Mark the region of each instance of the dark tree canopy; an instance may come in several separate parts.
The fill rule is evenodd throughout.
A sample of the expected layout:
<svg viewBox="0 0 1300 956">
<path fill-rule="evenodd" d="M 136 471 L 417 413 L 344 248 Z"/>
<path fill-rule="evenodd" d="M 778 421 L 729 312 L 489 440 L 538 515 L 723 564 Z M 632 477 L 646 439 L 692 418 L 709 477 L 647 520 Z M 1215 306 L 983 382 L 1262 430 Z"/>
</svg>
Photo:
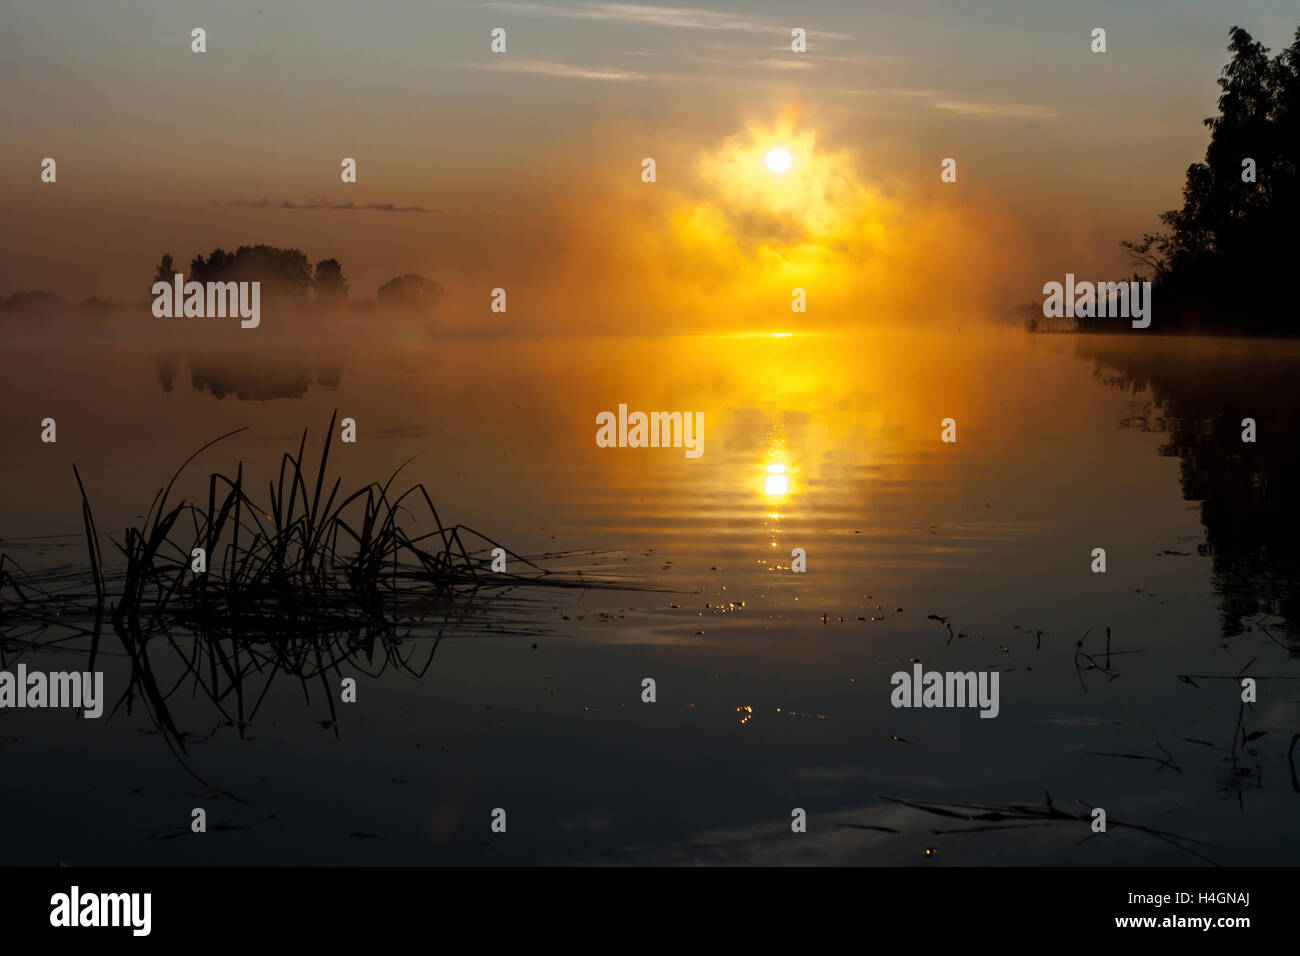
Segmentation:
<svg viewBox="0 0 1300 956">
<path fill-rule="evenodd" d="M 306 255 L 298 249 L 281 249 L 266 245 L 240 246 L 233 254 L 217 248 L 206 259 L 200 254 L 191 262 L 189 280 L 198 282 L 221 281 L 259 281 L 262 285 L 262 294 L 305 302 L 312 283 L 312 271 Z"/>
<path fill-rule="evenodd" d="M 69 305 L 59 296 L 52 292 L 44 290 L 17 291 L 0 302 L 0 310 L 26 316 L 49 314 L 67 309 Z"/>
<path fill-rule="evenodd" d="M 318 301 L 336 304 L 346 301 L 349 289 L 349 285 L 343 274 L 341 263 L 337 259 L 332 258 L 322 260 L 316 263 L 315 270 L 314 286 Z"/>
<path fill-rule="evenodd" d="M 262 282 L 262 295 L 305 305 L 313 295 L 317 303 L 331 307 L 344 307 L 351 289 L 338 259 L 328 258 L 317 261 L 313 267 L 303 252 L 297 249 L 282 249 L 267 245 L 241 246 L 232 253 L 216 247 L 206 258 L 200 254 L 192 260 L 186 281 L 205 282 L 256 281 Z M 392 279 L 379 288 L 376 303 L 370 303 L 370 307 L 432 314 L 446 297 L 442 284 L 414 273 Z M 156 269 L 155 281 L 172 282 L 176 271 L 171 254 L 165 254 Z M 365 302 L 352 303 L 352 309 L 358 313 L 369 311 Z"/>
<path fill-rule="evenodd" d="M 156 270 L 154 282 L 163 282 L 172 283 L 175 273 L 173 265 L 173 259 L 172 254 L 168 253 L 163 255 L 160 263 Z"/>
<path fill-rule="evenodd" d="M 263 244 L 251 246 L 241 246 L 232 253 L 218 247 L 205 258 L 201 253 L 192 260 L 186 281 L 207 282 L 256 281 L 261 282 L 263 295 L 305 305 L 313 289 L 319 301 L 337 304 L 346 301 L 349 289 L 340 262 L 335 258 L 324 259 L 316 263 L 314 273 L 305 253 L 297 249 L 283 249 Z M 169 252 L 163 256 L 156 270 L 154 281 L 172 282 L 176 272 Z"/>
<path fill-rule="evenodd" d="M 1182 207 L 1159 216 L 1169 230 L 1124 243 L 1134 262 L 1152 271 L 1157 324 L 1166 330 L 1274 333 L 1294 331 L 1287 313 L 1294 310 L 1294 297 L 1286 288 L 1300 248 L 1300 50 L 1300 28 L 1291 46 L 1274 58 L 1241 27 L 1230 31 L 1231 59 L 1220 76 L 1219 115 L 1205 120 L 1211 134 L 1204 162 L 1192 164 L 1187 170 Z M 1247 160 L 1254 160 L 1254 182 L 1246 172 Z"/>
<path fill-rule="evenodd" d="M 378 288 L 377 295 L 378 304 L 382 307 L 424 312 L 434 310 L 445 297 L 445 291 L 439 283 L 415 274 L 408 274 L 393 279 Z"/>
</svg>

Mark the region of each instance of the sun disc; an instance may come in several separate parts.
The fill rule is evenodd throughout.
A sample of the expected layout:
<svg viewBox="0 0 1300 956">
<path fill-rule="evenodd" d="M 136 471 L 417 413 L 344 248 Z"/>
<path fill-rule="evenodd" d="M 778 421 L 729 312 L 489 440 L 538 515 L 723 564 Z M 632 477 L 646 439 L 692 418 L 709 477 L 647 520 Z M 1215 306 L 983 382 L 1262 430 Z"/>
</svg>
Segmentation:
<svg viewBox="0 0 1300 956">
<path fill-rule="evenodd" d="M 779 173 L 783 173 L 788 170 L 791 164 L 791 156 L 787 150 L 780 148 L 775 148 L 768 153 L 766 157 L 766 165 L 772 172 Z"/>
</svg>

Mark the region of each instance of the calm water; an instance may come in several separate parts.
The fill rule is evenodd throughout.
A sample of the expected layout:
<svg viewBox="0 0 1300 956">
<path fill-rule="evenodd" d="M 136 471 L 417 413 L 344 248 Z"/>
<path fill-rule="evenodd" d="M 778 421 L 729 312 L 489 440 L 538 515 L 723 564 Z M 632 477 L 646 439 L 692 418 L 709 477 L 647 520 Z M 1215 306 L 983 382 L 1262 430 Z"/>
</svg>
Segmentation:
<svg viewBox="0 0 1300 956">
<path fill-rule="evenodd" d="M 579 551 L 552 563 L 627 578 L 665 591 L 543 591 L 510 607 L 516 633 L 436 634 L 434 623 L 397 648 L 423 676 L 359 655 L 332 678 L 337 720 L 319 682 L 308 687 L 269 668 L 242 691 L 261 705 L 242 733 L 184 672 L 185 634 L 151 649 L 188 749 L 175 754 L 138 696 L 96 722 L 65 711 L 0 710 L 0 792 L 12 818 L 0 864 L 207 864 L 698 862 L 937 864 L 1292 864 L 1300 847 L 1289 746 L 1298 721 L 1296 564 L 1300 527 L 1294 386 L 1300 351 L 1295 345 L 954 332 L 635 339 L 286 341 L 7 343 L 0 352 L 0 549 L 29 569 L 83 561 L 77 464 L 103 534 L 118 539 L 190 452 L 231 428 L 251 427 L 202 453 L 177 485 L 185 495 L 206 494 L 206 474 L 243 464 L 246 480 L 263 489 L 306 428 L 311 459 L 333 410 L 357 420 L 358 442 L 332 451 L 345 488 L 385 477 L 414 455 L 397 484 L 425 483 L 446 521 L 467 524 L 525 554 Z M 890 675 L 916 659 L 932 670 L 1000 670 L 1000 715 L 890 707 Z M 598 449 L 594 417 L 623 403 L 633 410 L 704 412 L 703 457 L 689 461 L 679 449 Z M 895 802 L 1043 806 L 1046 798 L 1073 815 L 1104 806 L 1111 831 L 1090 838 L 1087 822 L 970 823 Z M 7 627 L 2 665 L 49 670 L 85 668 L 87 645 Z M 99 650 L 111 709 L 130 687 L 130 663 L 109 632 Z M 1236 673 L 1261 679 L 1258 704 L 1240 709 Z M 359 702 L 337 704 L 338 676 L 358 677 Z M 210 833 L 189 835 L 190 808 L 206 807 Z M 1240 443 L 1241 418 L 1257 419 L 1259 442 Z M 793 807 L 808 810 L 808 833 L 789 832 Z M 57 419 L 58 443 L 40 443 L 43 418 Z M 508 833 L 489 832 L 495 807 L 507 809 Z M 1108 573 L 1090 573 L 1094 547 L 1106 548 Z M 789 571 L 793 547 L 807 550 L 807 573 Z M 641 703 L 642 678 L 656 679 L 658 702 Z M 957 421 L 957 443 L 939 441 L 945 417 Z M 1181 847 L 1117 821 L 1176 834 Z"/>
</svg>

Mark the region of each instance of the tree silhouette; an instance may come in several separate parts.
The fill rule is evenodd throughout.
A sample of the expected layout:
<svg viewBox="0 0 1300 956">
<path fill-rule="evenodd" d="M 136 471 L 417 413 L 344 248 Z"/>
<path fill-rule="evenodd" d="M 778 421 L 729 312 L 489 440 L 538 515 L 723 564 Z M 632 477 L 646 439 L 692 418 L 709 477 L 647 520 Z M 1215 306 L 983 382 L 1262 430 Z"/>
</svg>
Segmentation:
<svg viewBox="0 0 1300 956">
<path fill-rule="evenodd" d="M 173 258 L 170 253 L 166 253 L 162 257 L 161 261 L 156 270 L 154 282 L 165 282 L 171 285 L 175 272 L 173 265 Z"/>
<path fill-rule="evenodd" d="M 343 274 L 341 265 L 337 259 L 331 258 L 316 262 L 314 284 L 318 301 L 336 306 L 345 302 L 349 291 L 349 286 Z"/>
<path fill-rule="evenodd" d="M 392 279 L 377 289 L 377 298 L 379 306 L 386 308 L 425 312 L 433 311 L 445 297 L 445 291 L 439 283 L 415 274 L 408 274 Z"/>
<path fill-rule="evenodd" d="M 1168 230 L 1123 243 L 1134 263 L 1151 270 L 1160 316 L 1152 329 L 1268 333 L 1289 330 L 1290 296 L 1281 280 L 1293 269 L 1300 211 L 1300 28 L 1292 45 L 1275 58 L 1243 28 L 1232 27 L 1228 49 L 1233 56 L 1220 75 L 1219 115 L 1204 120 L 1211 133 L 1204 162 L 1194 163 L 1187 169 L 1182 207 L 1159 216 Z M 1246 160 L 1254 160 L 1254 182 L 1245 171 Z"/>
<path fill-rule="evenodd" d="M 312 282 L 312 271 L 306 255 L 298 249 L 281 249 L 266 245 L 240 246 L 234 253 L 229 253 L 220 248 L 214 249 L 206 260 L 200 253 L 191 263 L 189 280 L 199 282 L 260 281 L 263 295 L 305 304 Z"/>
</svg>

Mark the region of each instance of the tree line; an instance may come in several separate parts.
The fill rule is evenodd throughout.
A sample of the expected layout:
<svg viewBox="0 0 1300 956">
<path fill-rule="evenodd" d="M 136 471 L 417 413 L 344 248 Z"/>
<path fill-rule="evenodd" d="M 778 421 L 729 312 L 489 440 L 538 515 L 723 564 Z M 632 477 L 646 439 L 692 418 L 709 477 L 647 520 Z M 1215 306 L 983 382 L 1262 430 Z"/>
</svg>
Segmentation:
<svg viewBox="0 0 1300 956">
<path fill-rule="evenodd" d="M 1158 315 L 1151 330 L 1245 334 L 1294 333 L 1295 292 L 1289 287 L 1300 246 L 1300 27 L 1291 45 L 1274 57 L 1242 27 L 1232 27 L 1228 49 L 1233 56 L 1220 75 L 1219 114 L 1204 121 L 1211 134 L 1204 160 L 1187 168 L 1181 208 L 1159 215 L 1166 230 L 1121 243 L 1136 266 L 1149 270 Z"/>
<path fill-rule="evenodd" d="M 218 246 L 206 258 L 200 253 L 191 261 L 186 281 L 206 282 L 259 281 L 263 297 L 287 304 L 340 307 L 348 303 L 350 287 L 340 262 L 334 258 L 322 259 L 312 265 L 304 252 L 295 248 L 285 249 L 263 244 L 251 246 L 244 245 L 229 253 Z M 378 306 L 421 311 L 433 310 L 445 299 L 445 292 L 439 283 L 413 273 L 394 278 L 380 286 L 377 293 Z M 171 253 L 163 254 L 153 280 L 171 283 L 177 271 Z M 352 302 L 352 308 L 362 311 L 376 303 Z"/>
</svg>

